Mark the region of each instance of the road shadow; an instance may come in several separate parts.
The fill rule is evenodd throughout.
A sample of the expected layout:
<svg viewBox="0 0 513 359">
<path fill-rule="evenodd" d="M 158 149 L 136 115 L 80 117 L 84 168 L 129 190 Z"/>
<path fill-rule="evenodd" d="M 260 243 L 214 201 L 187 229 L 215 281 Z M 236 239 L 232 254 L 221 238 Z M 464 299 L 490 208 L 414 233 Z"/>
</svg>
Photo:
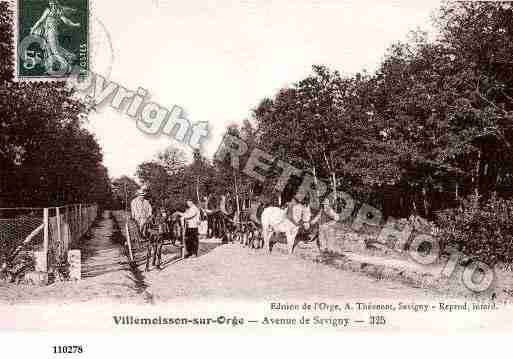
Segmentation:
<svg viewBox="0 0 513 359">
<path fill-rule="evenodd" d="M 126 240 L 122 233 L 116 217 L 112 215 L 111 219 L 113 223 L 112 233 L 109 240 L 112 244 L 116 245 L 120 255 L 122 255 L 117 263 L 118 267 L 117 271 L 123 270 L 121 271 L 127 272 L 126 277 L 134 284 L 130 287 L 138 293 L 144 292 L 149 286 L 145 279 L 145 278 L 138 265 L 141 261 L 145 260 L 145 251 L 143 254 L 140 249 L 133 251 L 134 259 L 135 260 L 131 261 L 126 244 Z"/>
<path fill-rule="evenodd" d="M 344 260 L 347 258 L 346 255 L 337 253 L 332 251 L 325 251 L 327 250 L 323 251 L 314 258 L 314 262 L 317 262 L 325 265 L 332 266 L 336 266 L 339 262 Z"/>
<path fill-rule="evenodd" d="M 160 266 L 161 270 L 165 269 L 171 266 L 176 262 L 181 260 L 181 248 L 171 245 L 165 245 L 162 250 L 162 262 Z M 222 245 L 219 241 L 219 243 L 208 241 L 204 241 L 200 240 L 199 246 L 198 257 L 204 256 L 216 248 Z"/>
</svg>

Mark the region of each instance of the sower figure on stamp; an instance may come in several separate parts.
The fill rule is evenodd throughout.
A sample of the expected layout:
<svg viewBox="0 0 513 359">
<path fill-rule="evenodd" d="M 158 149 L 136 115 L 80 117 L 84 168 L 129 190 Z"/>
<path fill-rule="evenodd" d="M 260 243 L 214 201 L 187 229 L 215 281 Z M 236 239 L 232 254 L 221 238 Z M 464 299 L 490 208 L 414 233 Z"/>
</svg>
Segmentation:
<svg viewBox="0 0 513 359">
<path fill-rule="evenodd" d="M 188 209 L 184 213 L 178 212 L 179 215 L 181 215 L 185 222 L 186 228 L 185 249 L 186 247 L 186 257 L 189 257 L 193 255 L 198 256 L 199 244 L 198 231 L 198 227 L 200 220 L 200 211 L 196 205 L 190 200 L 186 201 Z"/>
<path fill-rule="evenodd" d="M 47 58 L 54 56 L 62 66 L 67 67 L 73 64 L 73 62 L 77 57 L 76 55 L 60 46 L 59 39 L 59 28 L 61 24 L 65 24 L 71 27 L 80 27 L 80 23 L 76 23 L 67 18 L 68 14 L 76 11 L 74 8 L 64 7 L 56 0 L 50 0 L 48 8 L 43 13 L 40 19 L 35 23 L 30 32 L 33 35 L 37 35 L 45 39 L 48 47 L 48 53 L 44 55 Z"/>
<path fill-rule="evenodd" d="M 139 233 L 140 234 L 142 230 L 144 225 L 152 215 L 152 208 L 149 201 L 144 197 L 145 193 L 145 189 L 140 189 L 137 193 L 135 198 L 131 201 L 131 214 L 133 219 L 137 222 Z"/>
</svg>

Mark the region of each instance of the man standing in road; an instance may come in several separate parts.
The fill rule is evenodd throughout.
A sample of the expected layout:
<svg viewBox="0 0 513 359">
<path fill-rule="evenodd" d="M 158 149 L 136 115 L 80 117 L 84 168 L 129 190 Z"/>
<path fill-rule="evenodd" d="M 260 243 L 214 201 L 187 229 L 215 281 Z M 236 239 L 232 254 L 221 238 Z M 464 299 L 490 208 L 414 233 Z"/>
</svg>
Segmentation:
<svg viewBox="0 0 513 359">
<path fill-rule="evenodd" d="M 201 222 L 200 223 L 200 227 L 206 225 L 206 230 L 203 230 L 203 231 L 207 238 L 209 237 L 212 227 L 211 223 L 212 211 L 208 208 L 209 204 L 209 197 L 205 195 L 199 205 L 200 213 L 200 218 Z"/>
<path fill-rule="evenodd" d="M 340 219 L 340 215 L 334 210 L 330 202 L 330 198 L 326 197 L 323 202 L 322 207 L 320 211 L 312 221 L 311 220 L 312 224 L 319 224 L 319 242 L 322 250 L 334 250 L 332 242 L 336 237 L 333 232 L 333 228 Z"/>
<path fill-rule="evenodd" d="M 187 210 L 183 213 L 179 213 L 185 221 L 186 228 L 186 232 L 185 247 L 187 252 L 186 257 L 189 257 L 193 255 L 198 256 L 199 243 L 198 234 L 198 227 L 200 220 L 200 211 L 196 205 L 191 200 L 187 200 Z"/>
</svg>

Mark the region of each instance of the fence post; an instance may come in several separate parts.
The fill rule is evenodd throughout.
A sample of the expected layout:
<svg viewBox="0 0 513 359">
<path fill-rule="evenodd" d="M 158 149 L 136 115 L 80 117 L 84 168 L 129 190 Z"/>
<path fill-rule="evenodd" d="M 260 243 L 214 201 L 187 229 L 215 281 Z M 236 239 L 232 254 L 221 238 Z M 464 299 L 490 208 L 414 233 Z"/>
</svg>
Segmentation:
<svg viewBox="0 0 513 359">
<path fill-rule="evenodd" d="M 125 212 L 125 226 L 126 236 L 129 253 L 130 260 L 133 262 L 134 260 L 133 253 L 132 249 L 131 242 L 130 234 L 128 226 L 128 220 Z"/>
<path fill-rule="evenodd" d="M 81 205 L 79 204 L 76 205 L 77 216 L 77 220 L 78 228 L 77 233 L 79 238 L 81 235 L 82 228 L 81 211 Z"/>
<path fill-rule="evenodd" d="M 48 272 L 48 260 L 49 238 L 49 209 L 44 207 L 43 212 L 43 220 L 44 226 L 43 245 L 44 259 L 44 263 L 43 267 L 45 272 Z"/>
<path fill-rule="evenodd" d="M 62 242 L 61 229 L 61 223 L 60 212 L 60 208 L 58 207 L 56 207 L 56 217 L 57 231 L 57 235 L 58 241 Z"/>
<path fill-rule="evenodd" d="M 76 240 L 80 239 L 79 238 L 80 226 L 80 218 L 79 207 L 78 205 L 74 205 L 74 209 L 76 221 L 76 234 L 75 232 Z"/>
</svg>

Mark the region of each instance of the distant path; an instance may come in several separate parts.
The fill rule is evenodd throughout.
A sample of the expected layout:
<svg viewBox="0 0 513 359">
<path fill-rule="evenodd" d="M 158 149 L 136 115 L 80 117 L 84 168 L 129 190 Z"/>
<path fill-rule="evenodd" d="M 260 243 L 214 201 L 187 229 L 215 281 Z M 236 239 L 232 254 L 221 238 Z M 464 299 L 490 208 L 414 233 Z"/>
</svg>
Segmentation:
<svg viewBox="0 0 513 359">
<path fill-rule="evenodd" d="M 94 277 L 108 273 L 121 273 L 129 269 L 123 255 L 121 244 L 119 237 L 115 236 L 114 229 L 114 222 L 110 217 L 110 212 L 107 211 L 102 214 L 102 218 L 98 223 L 91 231 L 91 236 L 86 240 L 81 242 L 82 264 L 82 278 Z"/>
<path fill-rule="evenodd" d="M 117 224 L 110 211 L 105 211 L 102 215 L 102 219 L 95 228 L 93 228 L 89 240 L 82 242 L 82 279 L 101 276 L 111 273 L 117 277 L 121 283 L 125 283 L 127 278 L 131 280 L 131 284 L 136 292 L 141 293 L 146 289 L 147 285 L 139 268 L 128 262 L 126 249 L 124 245 L 125 239 L 121 232 L 123 229 Z"/>
</svg>

